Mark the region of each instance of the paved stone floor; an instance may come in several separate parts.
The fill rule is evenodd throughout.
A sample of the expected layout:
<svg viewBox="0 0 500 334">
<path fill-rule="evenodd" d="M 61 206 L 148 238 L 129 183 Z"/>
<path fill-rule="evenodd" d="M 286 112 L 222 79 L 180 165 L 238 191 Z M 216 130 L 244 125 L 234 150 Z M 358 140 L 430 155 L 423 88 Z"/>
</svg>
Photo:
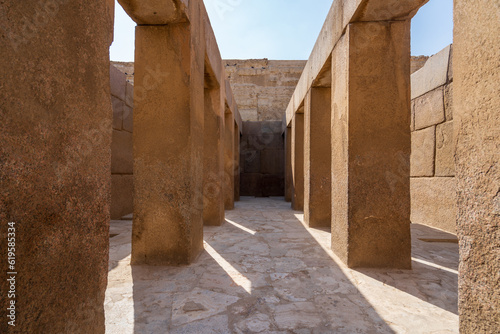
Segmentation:
<svg viewBox="0 0 500 334">
<path fill-rule="evenodd" d="M 227 221 L 222 227 L 205 228 L 205 251 L 193 265 L 178 268 L 168 267 L 130 266 L 130 251 L 131 221 L 113 221 L 111 227 L 109 280 L 105 303 L 107 333 L 125 334 L 130 333 L 295 333 L 299 334 L 320 333 L 458 333 L 457 288 L 458 246 L 450 235 L 421 225 L 412 225 L 413 247 L 413 270 L 351 270 L 345 267 L 329 249 L 330 233 L 325 230 L 305 228 L 302 213 L 292 211 L 282 198 L 261 199 L 242 198 L 234 210 L 226 213 Z"/>
</svg>

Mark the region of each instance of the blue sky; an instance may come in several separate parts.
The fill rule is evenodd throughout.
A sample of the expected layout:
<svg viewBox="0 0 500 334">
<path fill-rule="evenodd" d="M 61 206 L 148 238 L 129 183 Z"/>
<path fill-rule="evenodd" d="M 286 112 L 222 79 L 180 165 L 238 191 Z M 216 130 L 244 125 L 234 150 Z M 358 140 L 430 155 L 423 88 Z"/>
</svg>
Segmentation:
<svg viewBox="0 0 500 334">
<path fill-rule="evenodd" d="M 280 59 L 308 59 L 331 5 L 334 0 L 204 0 L 223 58 L 228 59 L 244 59 L 257 58 Z M 453 22 L 452 18 L 453 0 L 430 0 L 417 14 L 412 21 L 412 55 L 433 55 L 452 42 L 453 34 Z M 134 33 L 135 24 L 117 3 L 115 18 L 115 39 L 111 49 L 111 59 L 118 61 L 134 61 Z"/>
</svg>

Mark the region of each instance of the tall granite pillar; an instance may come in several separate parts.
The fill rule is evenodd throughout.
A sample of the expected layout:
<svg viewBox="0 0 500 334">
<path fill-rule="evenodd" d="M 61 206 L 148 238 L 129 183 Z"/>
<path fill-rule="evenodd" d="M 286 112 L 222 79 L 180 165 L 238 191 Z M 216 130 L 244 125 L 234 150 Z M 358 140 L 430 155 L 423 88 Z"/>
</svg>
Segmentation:
<svg viewBox="0 0 500 334">
<path fill-rule="evenodd" d="M 221 101 L 220 86 L 205 89 L 205 96 L 204 147 L 203 160 L 204 158 L 203 171 L 204 178 L 203 183 L 203 221 L 205 226 L 220 226 L 224 220 L 224 176 L 225 172 L 224 167 L 224 137 L 225 133 L 224 122 L 224 109 Z"/>
<path fill-rule="evenodd" d="M 292 194 L 292 210 L 303 211 L 304 207 L 304 113 L 298 113 L 293 116 L 292 125 L 291 154 L 293 183 Z"/>
<path fill-rule="evenodd" d="M 351 23 L 333 51 L 332 64 L 332 250 L 350 267 L 378 267 L 411 268 L 410 203 L 409 162 L 410 150 L 410 21 L 376 22 Z"/>
<path fill-rule="evenodd" d="M 6 0 L 0 2 L 0 76 L 1 80 L 0 99 L 0 251 L 2 255 L 0 289 L 2 293 L 0 304 L 0 333 L 105 333 L 104 299 L 107 282 L 108 264 L 111 176 L 111 148 L 112 116 L 109 71 L 109 49 L 113 34 L 114 2 L 77 0 L 45 2 Z M 15 291 L 15 296 L 10 295 L 9 290 Z"/>
<path fill-rule="evenodd" d="M 234 172 L 234 201 L 239 201 L 240 199 L 240 131 L 237 123 L 235 121 L 234 126 L 234 166 L 233 164 Z"/>
<path fill-rule="evenodd" d="M 305 97 L 304 152 L 304 218 L 309 227 L 331 227 L 331 222 L 331 124 L 331 88 L 316 88 L 312 87 Z"/>
<path fill-rule="evenodd" d="M 136 27 L 135 79 L 134 96 L 134 185 L 135 189 L 132 246 L 132 264 L 176 265 L 192 263 L 203 249 L 203 222 L 202 218 L 203 200 L 202 188 L 203 176 L 203 140 L 204 118 L 204 31 L 199 10 L 199 4 L 193 2 L 190 17 L 190 23 L 178 23 L 154 26 L 140 25 Z"/>
<path fill-rule="evenodd" d="M 458 208 L 457 227 L 460 251 L 460 262 L 458 278 L 460 333 L 497 333 L 500 327 L 500 141 L 500 97 L 498 87 L 500 80 L 500 42 L 498 33 L 500 29 L 500 4 L 496 1 L 481 0 L 477 1 L 455 0 L 454 13 L 453 77 L 454 81 L 454 119 L 456 151 L 455 155 Z"/>
<path fill-rule="evenodd" d="M 292 153 L 292 149 L 291 145 L 292 141 L 292 127 L 287 127 L 285 131 L 285 202 L 292 202 L 293 185 L 292 164 L 291 159 Z"/>
<path fill-rule="evenodd" d="M 234 117 L 233 113 L 229 109 L 225 116 L 225 126 L 224 149 L 224 168 L 225 172 L 224 179 L 224 193 L 225 209 L 230 210 L 234 209 L 234 167 L 235 163 L 234 154 L 235 153 L 234 146 L 234 134 L 235 136 L 234 127 Z"/>
</svg>

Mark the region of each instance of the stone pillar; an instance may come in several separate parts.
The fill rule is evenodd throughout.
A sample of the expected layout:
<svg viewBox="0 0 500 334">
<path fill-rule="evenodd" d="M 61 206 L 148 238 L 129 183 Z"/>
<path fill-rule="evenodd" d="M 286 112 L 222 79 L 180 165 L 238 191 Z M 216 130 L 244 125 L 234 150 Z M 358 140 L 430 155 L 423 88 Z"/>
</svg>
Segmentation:
<svg viewBox="0 0 500 334">
<path fill-rule="evenodd" d="M 224 182 L 224 191 L 225 209 L 230 210 L 234 209 L 234 182 L 235 178 L 234 174 L 235 170 L 234 169 L 235 161 L 234 157 L 235 151 L 234 146 L 235 142 L 234 138 L 235 134 L 234 130 L 234 116 L 229 109 L 225 116 L 225 126 L 224 149 L 224 167 L 225 171 Z"/>
<path fill-rule="evenodd" d="M 204 58 L 203 27 L 200 23 L 199 7 L 191 11 L 190 22 L 160 26 L 137 25 L 136 30 L 134 109 L 134 214 L 132 244 L 132 264 L 174 265 L 192 263 L 203 249 L 202 191 L 203 173 L 203 141 L 204 115 Z"/>
<path fill-rule="evenodd" d="M 225 172 L 224 169 L 224 137 L 225 133 L 224 122 L 224 109 L 221 100 L 220 87 L 212 87 L 205 90 L 204 152 L 203 157 L 204 161 L 203 168 L 204 181 L 203 182 L 203 221 L 205 226 L 220 226 L 224 220 L 224 185 L 223 181 Z"/>
<path fill-rule="evenodd" d="M 108 274 L 111 167 L 111 148 L 112 116 L 109 71 L 109 51 L 113 30 L 113 4 L 108 1 L 83 1 L 29 2 L 25 1 L 5 0 L 0 3 L 0 53 L 1 65 L 0 115 L 0 251 L 2 255 L 0 289 L 2 296 L 0 303 L 0 333 L 105 333 L 104 300 Z M 7 293 L 11 287 L 7 279 L 15 275 L 15 298 L 10 298 Z M 15 248 L 15 263 L 8 263 L 8 248 Z M 11 314 L 11 301 L 15 303 L 15 319 L 7 317 Z M 86 69 L 84 79 L 77 69 Z M 18 274 L 6 276 L 9 271 Z"/>
<path fill-rule="evenodd" d="M 307 93 L 305 100 L 304 117 L 305 117 L 304 132 L 304 215 L 305 222 L 311 227 L 331 227 L 331 221 L 331 122 L 331 88 L 313 88 Z"/>
<path fill-rule="evenodd" d="M 455 0 L 454 13 L 453 77 L 454 81 L 454 127 L 456 148 L 455 157 L 458 208 L 457 225 L 460 250 L 460 262 L 458 279 L 459 299 L 460 333 L 497 333 L 500 327 L 500 255 L 499 251 L 500 239 L 500 164 L 500 98 L 498 87 L 500 80 L 500 41 L 498 35 L 500 28 L 500 6 L 498 1 L 481 0 L 477 1 Z"/>
<path fill-rule="evenodd" d="M 298 211 L 303 211 L 304 207 L 304 113 L 298 113 L 293 116 L 292 125 L 291 154 L 293 183 L 292 196 L 292 209 Z"/>
<path fill-rule="evenodd" d="M 411 267 L 410 207 L 410 175 L 409 162 L 411 145 L 410 138 L 410 21 L 372 22 L 350 24 L 333 51 L 332 64 L 332 250 L 350 267 L 386 267 L 407 269 Z"/>
<path fill-rule="evenodd" d="M 285 131 L 285 202 L 292 202 L 293 185 L 292 164 L 291 158 L 292 154 L 292 149 L 291 145 L 292 141 L 292 127 L 287 127 Z"/>
<path fill-rule="evenodd" d="M 234 201 L 239 201 L 240 199 L 240 131 L 238 126 L 236 122 L 234 124 Z"/>
</svg>

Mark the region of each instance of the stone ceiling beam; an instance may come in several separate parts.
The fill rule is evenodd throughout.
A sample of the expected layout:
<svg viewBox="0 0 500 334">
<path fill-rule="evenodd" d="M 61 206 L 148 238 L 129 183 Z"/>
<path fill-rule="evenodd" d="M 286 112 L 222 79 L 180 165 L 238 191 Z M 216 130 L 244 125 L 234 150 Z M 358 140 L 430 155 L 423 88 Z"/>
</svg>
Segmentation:
<svg viewBox="0 0 500 334">
<path fill-rule="evenodd" d="M 118 0 L 119 3 L 131 18 L 139 25 L 165 25 L 171 23 L 187 21 L 189 19 L 188 10 L 188 6 L 189 0 Z"/>
</svg>

